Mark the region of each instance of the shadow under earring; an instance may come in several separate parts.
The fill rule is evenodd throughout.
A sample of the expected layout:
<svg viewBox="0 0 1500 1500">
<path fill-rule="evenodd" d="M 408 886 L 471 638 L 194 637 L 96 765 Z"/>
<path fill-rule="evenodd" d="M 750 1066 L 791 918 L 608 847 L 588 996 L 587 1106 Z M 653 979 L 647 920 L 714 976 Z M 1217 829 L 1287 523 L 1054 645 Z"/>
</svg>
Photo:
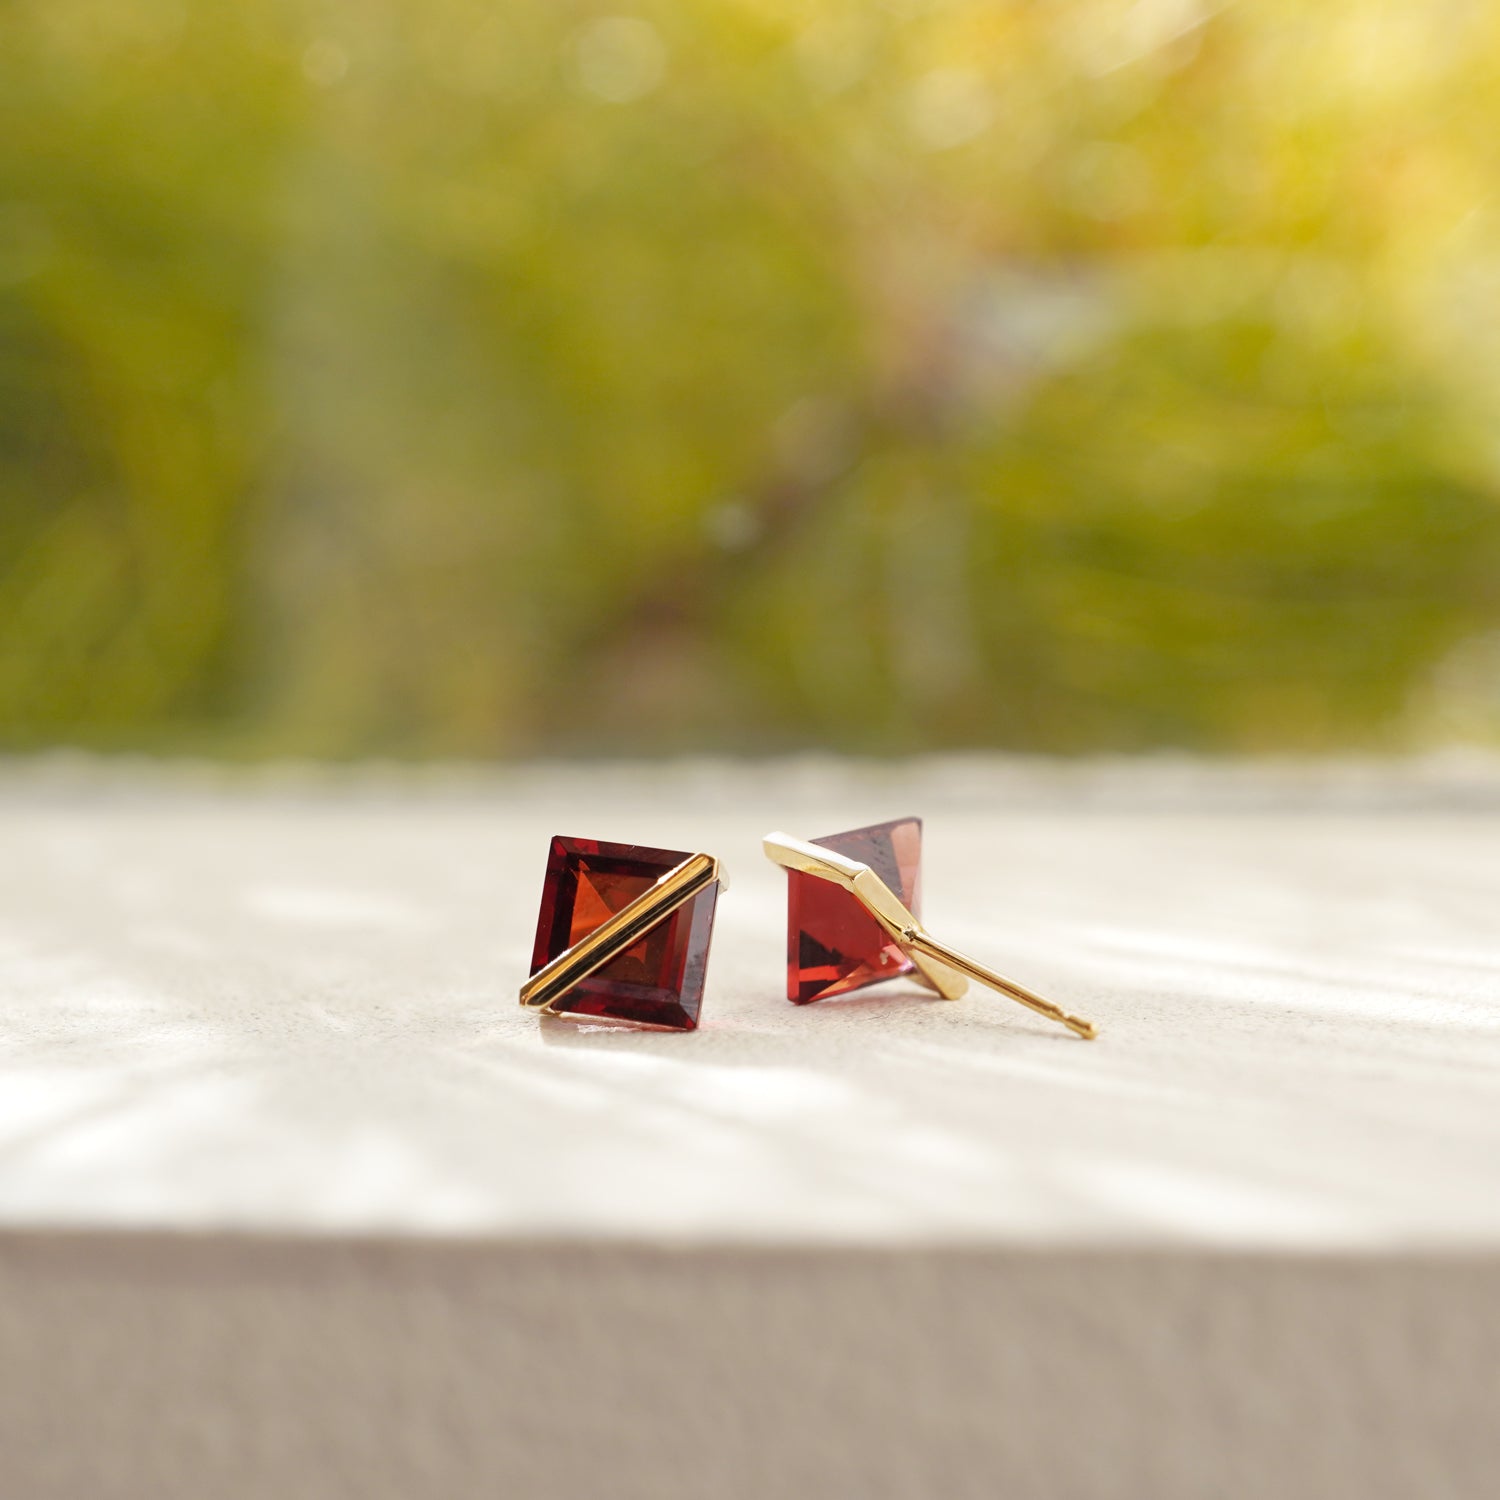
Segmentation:
<svg viewBox="0 0 1500 1500">
<path fill-rule="evenodd" d="M 1092 1023 L 1076 1016 L 933 938 L 919 921 L 922 820 L 907 818 L 805 842 L 778 831 L 764 837 L 764 853 L 789 874 L 788 941 L 788 999 L 802 1005 L 906 974 L 945 999 L 961 998 L 972 979 L 1091 1040 L 1097 1034 Z"/>
</svg>

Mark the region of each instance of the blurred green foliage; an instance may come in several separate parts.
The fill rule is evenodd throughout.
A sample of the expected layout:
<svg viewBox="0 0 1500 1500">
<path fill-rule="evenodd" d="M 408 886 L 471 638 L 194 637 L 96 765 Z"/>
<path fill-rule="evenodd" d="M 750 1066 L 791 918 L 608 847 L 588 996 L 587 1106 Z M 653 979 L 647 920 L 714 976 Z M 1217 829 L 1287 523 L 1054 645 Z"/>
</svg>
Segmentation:
<svg viewBox="0 0 1500 1500">
<path fill-rule="evenodd" d="M 1500 11 L 1477 0 L 997 3 L 993 0 L 680 0 L 619 10 L 565 0 L 269 0 L 229 7 L 170 0 L 14 0 L 0 15 L 0 741 L 253 752 L 513 754 L 821 745 L 880 753 L 932 746 L 1301 748 L 1384 742 L 1500 725 L 1500 344 Z"/>
</svg>

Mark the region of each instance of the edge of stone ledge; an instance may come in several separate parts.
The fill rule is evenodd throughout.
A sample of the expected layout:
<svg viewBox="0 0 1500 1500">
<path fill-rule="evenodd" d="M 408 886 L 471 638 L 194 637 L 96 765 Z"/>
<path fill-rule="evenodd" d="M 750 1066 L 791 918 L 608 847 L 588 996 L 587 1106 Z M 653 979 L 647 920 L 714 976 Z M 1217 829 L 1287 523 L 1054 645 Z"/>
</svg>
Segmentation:
<svg viewBox="0 0 1500 1500">
<path fill-rule="evenodd" d="M 58 751 L 0 758 L 0 804 L 268 798 L 351 801 L 600 800 L 668 793 L 676 802 L 713 808 L 730 798 L 763 798 L 794 809 L 838 797 L 878 795 L 920 800 L 924 809 L 982 806 L 990 810 L 1125 812 L 1186 811 L 1468 812 L 1500 810 L 1500 749 L 1453 747 L 1404 756 L 1218 758 L 1173 752 L 1064 758 L 984 752 L 936 754 L 893 761 L 812 754 L 766 759 L 694 757 L 650 761 L 404 762 L 373 760 L 347 763 L 283 760 L 247 764 Z"/>
<path fill-rule="evenodd" d="M 154 1249 L 283 1255 L 309 1253 L 331 1257 L 475 1259 L 495 1256 L 608 1260 L 794 1261 L 803 1260 L 888 1262 L 916 1258 L 958 1261 L 1001 1258 L 1040 1263 L 1057 1259 L 1102 1265 L 1121 1260 L 1300 1265 L 1483 1267 L 1500 1268 L 1500 1250 L 1488 1241 L 1269 1242 L 1138 1237 L 1093 1239 L 970 1236 L 866 1238 L 846 1236 L 701 1237 L 407 1232 L 388 1229 L 296 1230 L 283 1226 L 26 1223 L 0 1226 L 0 1262 L 12 1266 L 36 1259 L 54 1266 L 68 1258 L 150 1251 Z"/>
</svg>

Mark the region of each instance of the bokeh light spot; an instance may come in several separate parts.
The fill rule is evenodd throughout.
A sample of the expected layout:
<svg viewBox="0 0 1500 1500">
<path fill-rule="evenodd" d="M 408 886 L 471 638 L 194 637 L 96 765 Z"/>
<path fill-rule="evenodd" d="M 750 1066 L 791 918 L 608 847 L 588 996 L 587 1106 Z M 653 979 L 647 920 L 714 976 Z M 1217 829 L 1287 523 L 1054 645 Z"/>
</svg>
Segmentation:
<svg viewBox="0 0 1500 1500">
<path fill-rule="evenodd" d="M 647 96 L 660 84 L 666 73 L 667 49 L 655 27 L 642 18 L 626 16 L 605 17 L 584 27 L 575 41 L 578 80 L 583 90 L 608 103 L 627 103 Z"/>
</svg>

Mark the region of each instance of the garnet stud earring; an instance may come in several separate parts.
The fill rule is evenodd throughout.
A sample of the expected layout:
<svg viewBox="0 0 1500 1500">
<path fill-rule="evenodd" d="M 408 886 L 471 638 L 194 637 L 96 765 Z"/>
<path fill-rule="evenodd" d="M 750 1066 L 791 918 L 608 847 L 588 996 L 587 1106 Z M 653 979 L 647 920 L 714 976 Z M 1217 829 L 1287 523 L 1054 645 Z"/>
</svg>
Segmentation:
<svg viewBox="0 0 1500 1500">
<path fill-rule="evenodd" d="M 698 1024 L 717 897 L 728 881 L 714 856 L 554 836 L 549 853 L 530 976 L 520 989 L 521 1006 L 550 1015 L 619 1023 L 660 1030 L 694 1030 Z"/>
<path fill-rule="evenodd" d="M 910 818 L 849 831 L 808 842 L 777 832 L 764 838 L 766 856 L 788 870 L 788 999 L 802 1005 L 908 973 L 946 1000 L 962 997 L 971 978 L 1090 1039 L 1096 1035 L 1094 1026 L 934 939 L 918 920 L 922 820 Z"/>
</svg>

